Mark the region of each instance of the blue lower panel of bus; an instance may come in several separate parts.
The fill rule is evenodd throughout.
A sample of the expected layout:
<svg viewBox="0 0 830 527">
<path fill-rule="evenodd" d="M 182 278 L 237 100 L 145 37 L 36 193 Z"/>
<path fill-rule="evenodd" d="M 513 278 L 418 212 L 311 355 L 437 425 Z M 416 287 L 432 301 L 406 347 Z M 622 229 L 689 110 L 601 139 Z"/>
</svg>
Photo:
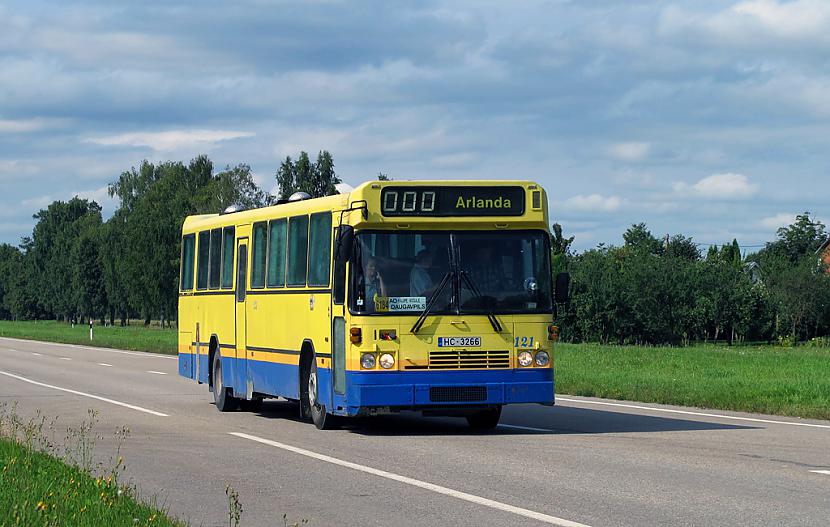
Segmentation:
<svg viewBox="0 0 830 527">
<path fill-rule="evenodd" d="M 552 369 L 528 369 L 523 370 L 385 372 L 346 372 L 347 388 L 345 397 L 335 396 L 334 413 L 357 415 L 363 408 L 392 407 L 422 409 L 433 407 L 450 407 L 526 403 L 554 403 L 554 383 Z"/>
<path fill-rule="evenodd" d="M 331 369 L 318 368 L 319 398 L 330 412 L 341 415 L 355 415 L 373 408 L 421 409 L 495 405 L 518 403 L 554 403 L 554 372 L 549 369 L 503 370 L 475 370 L 388 372 L 376 371 L 370 372 L 346 371 L 346 395 L 333 394 L 331 388 Z M 236 397 L 245 397 L 248 377 L 252 380 L 254 392 L 297 399 L 299 392 L 299 368 L 295 365 L 258 361 L 245 361 L 223 356 L 223 379 L 226 386 L 233 387 Z M 195 355 L 179 354 L 179 373 L 186 377 L 196 378 Z M 207 354 L 199 357 L 198 380 L 206 383 L 209 369 Z"/>
</svg>

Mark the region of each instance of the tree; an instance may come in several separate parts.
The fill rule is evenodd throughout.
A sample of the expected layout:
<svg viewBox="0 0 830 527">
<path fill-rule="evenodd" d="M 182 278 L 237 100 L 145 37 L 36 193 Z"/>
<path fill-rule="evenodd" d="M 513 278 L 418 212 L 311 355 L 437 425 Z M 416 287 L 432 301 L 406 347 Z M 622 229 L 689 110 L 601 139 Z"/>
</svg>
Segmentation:
<svg viewBox="0 0 830 527">
<path fill-rule="evenodd" d="M 275 175 L 277 182 L 281 199 L 286 199 L 296 192 L 306 192 L 312 197 L 319 197 L 336 194 L 335 185 L 341 182 L 334 170 L 334 163 L 331 154 L 324 150 L 319 152 L 315 163 L 311 163 L 308 154 L 302 150 L 295 163 L 289 155 L 281 164 Z"/>
<path fill-rule="evenodd" d="M 377 176 L 377 180 L 380 181 L 391 181 L 391 179 L 387 173 L 382 172 L 378 172 Z"/>
<path fill-rule="evenodd" d="M 210 182 L 202 187 L 198 192 L 200 196 L 199 203 L 199 208 L 203 210 L 219 212 L 231 205 L 239 205 L 244 209 L 250 209 L 262 207 L 271 204 L 273 200 L 272 196 L 258 186 L 253 178 L 250 166 L 246 164 L 238 164 L 232 168 L 228 166 L 221 172 L 210 178 Z"/>
<path fill-rule="evenodd" d="M 571 256 L 570 247 L 575 237 L 564 238 L 562 228 L 559 223 L 552 224 L 552 233 L 550 238 L 552 258 L 551 267 L 552 275 L 555 277 L 558 273 L 566 271 L 568 267 L 568 260 Z"/>
<path fill-rule="evenodd" d="M 297 182 L 296 168 L 290 156 L 287 156 L 280 166 L 276 174 L 276 178 L 279 190 L 279 199 L 286 199 L 297 190 Z"/>
<path fill-rule="evenodd" d="M 647 228 L 645 223 L 639 223 L 631 226 L 623 235 L 625 246 L 630 248 L 636 251 L 640 251 L 653 254 L 662 254 L 663 250 L 663 245 Z"/>
</svg>

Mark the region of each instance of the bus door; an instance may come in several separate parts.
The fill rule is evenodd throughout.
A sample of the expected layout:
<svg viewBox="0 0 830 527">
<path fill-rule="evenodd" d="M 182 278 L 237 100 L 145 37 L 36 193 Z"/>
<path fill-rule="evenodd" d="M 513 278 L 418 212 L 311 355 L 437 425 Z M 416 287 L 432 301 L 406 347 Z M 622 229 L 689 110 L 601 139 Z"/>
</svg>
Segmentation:
<svg viewBox="0 0 830 527">
<path fill-rule="evenodd" d="M 236 357 L 235 366 L 233 370 L 233 383 L 234 389 L 238 397 L 241 390 L 247 390 L 249 376 L 247 365 L 246 326 L 246 299 L 247 277 L 248 243 L 248 237 L 237 239 L 237 250 L 236 289 L 235 295 Z"/>
</svg>

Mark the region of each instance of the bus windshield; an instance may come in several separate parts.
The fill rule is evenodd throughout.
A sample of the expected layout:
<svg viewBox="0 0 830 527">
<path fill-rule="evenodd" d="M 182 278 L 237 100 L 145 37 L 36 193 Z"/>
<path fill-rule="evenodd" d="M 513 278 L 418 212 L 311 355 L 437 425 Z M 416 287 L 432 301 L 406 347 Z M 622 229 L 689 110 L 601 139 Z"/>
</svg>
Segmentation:
<svg viewBox="0 0 830 527">
<path fill-rule="evenodd" d="M 459 232 L 363 232 L 356 236 L 356 250 L 351 283 L 350 307 L 353 312 L 365 314 L 420 314 L 432 301 L 431 314 L 548 313 L 552 311 L 549 244 L 546 233 L 539 231 L 475 231 Z"/>
</svg>

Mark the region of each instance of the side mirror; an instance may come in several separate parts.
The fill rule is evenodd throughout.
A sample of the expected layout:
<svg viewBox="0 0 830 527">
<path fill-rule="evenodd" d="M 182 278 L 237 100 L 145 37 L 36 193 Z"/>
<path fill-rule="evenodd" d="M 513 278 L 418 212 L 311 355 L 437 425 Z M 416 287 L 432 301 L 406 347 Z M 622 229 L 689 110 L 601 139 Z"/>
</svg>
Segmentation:
<svg viewBox="0 0 830 527">
<path fill-rule="evenodd" d="M 556 275 L 554 293 L 554 300 L 556 304 L 567 304 L 570 299 L 570 293 L 569 289 L 570 283 L 570 275 L 566 272 L 561 272 Z"/>
<path fill-rule="evenodd" d="M 332 290 L 333 302 L 336 304 L 343 304 L 345 300 L 346 286 L 346 264 L 352 254 L 354 243 L 354 230 L 351 225 L 341 225 L 337 230 L 334 254 L 333 291 Z"/>
</svg>

